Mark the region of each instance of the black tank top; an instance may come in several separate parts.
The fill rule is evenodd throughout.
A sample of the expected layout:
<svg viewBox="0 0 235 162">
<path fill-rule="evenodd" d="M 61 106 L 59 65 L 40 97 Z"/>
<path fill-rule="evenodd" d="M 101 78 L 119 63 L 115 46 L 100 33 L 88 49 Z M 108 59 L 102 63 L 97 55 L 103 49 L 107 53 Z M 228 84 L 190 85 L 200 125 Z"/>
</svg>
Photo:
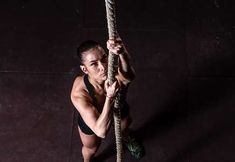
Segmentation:
<svg viewBox="0 0 235 162">
<path fill-rule="evenodd" d="M 120 98 L 122 102 L 120 104 L 121 114 L 121 118 L 124 118 L 129 115 L 129 107 L 128 102 L 127 104 L 125 97 L 126 99 L 126 92 L 127 88 L 123 89 L 120 93 L 120 97 L 122 98 Z M 88 75 L 84 75 L 84 83 L 87 89 L 89 94 L 93 101 L 93 105 L 96 107 L 97 107 L 97 101 L 95 97 L 95 91 L 93 85 L 89 82 L 88 77 Z M 87 126 L 87 125 L 84 121 L 79 113 L 78 114 L 78 124 L 82 132 L 88 135 L 91 135 L 95 133 Z"/>
</svg>

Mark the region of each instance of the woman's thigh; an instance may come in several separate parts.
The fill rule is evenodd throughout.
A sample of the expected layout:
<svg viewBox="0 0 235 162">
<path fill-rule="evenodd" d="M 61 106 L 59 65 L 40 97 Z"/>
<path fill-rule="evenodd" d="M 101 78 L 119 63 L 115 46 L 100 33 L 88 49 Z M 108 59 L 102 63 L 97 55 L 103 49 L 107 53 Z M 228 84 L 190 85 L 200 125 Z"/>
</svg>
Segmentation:
<svg viewBox="0 0 235 162">
<path fill-rule="evenodd" d="M 81 140 L 84 146 L 90 148 L 99 147 L 99 146 L 101 142 L 101 138 L 100 138 L 94 134 L 92 135 L 88 135 L 82 132 L 78 126 L 78 128 Z"/>
</svg>

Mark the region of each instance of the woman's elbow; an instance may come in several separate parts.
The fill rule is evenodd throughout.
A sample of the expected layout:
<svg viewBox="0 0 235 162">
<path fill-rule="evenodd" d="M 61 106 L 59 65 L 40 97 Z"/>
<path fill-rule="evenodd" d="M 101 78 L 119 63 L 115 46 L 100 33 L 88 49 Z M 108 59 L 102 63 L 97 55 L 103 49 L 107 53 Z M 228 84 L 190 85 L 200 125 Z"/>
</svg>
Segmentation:
<svg viewBox="0 0 235 162">
<path fill-rule="evenodd" d="M 95 134 L 99 137 L 104 139 L 106 136 L 106 131 L 96 131 Z"/>
<path fill-rule="evenodd" d="M 98 125 L 94 127 L 93 131 L 97 136 L 101 138 L 105 138 L 108 130 L 107 128 L 102 126 L 102 127 Z"/>
<path fill-rule="evenodd" d="M 96 134 L 97 136 L 103 139 L 107 136 L 104 134 Z"/>
</svg>

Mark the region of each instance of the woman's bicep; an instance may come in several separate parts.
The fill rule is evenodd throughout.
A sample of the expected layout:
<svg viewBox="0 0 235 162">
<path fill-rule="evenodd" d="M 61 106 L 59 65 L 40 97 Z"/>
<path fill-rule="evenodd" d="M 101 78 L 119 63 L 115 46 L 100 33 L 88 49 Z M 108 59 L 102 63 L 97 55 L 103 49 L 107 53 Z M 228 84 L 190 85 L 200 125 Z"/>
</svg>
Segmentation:
<svg viewBox="0 0 235 162">
<path fill-rule="evenodd" d="M 93 132 L 96 132 L 95 129 L 96 122 L 99 117 L 100 114 L 99 113 L 92 103 L 88 100 L 87 99 L 77 98 L 75 105 L 76 108 L 84 121 Z"/>
</svg>

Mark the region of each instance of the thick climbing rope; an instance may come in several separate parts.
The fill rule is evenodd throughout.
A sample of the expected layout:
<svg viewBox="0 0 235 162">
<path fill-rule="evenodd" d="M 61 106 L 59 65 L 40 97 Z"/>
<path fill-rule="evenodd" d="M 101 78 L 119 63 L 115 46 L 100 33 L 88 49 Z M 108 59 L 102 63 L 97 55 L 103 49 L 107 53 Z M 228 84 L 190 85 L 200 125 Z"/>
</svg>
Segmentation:
<svg viewBox="0 0 235 162">
<path fill-rule="evenodd" d="M 117 162 L 121 162 L 122 160 L 122 146 L 121 127 L 121 116 L 119 104 L 120 102 L 120 93 L 118 93 L 115 99 L 114 106 L 114 114 L 113 112 L 114 122 L 115 133 L 116 143 L 116 149 L 117 153 L 116 156 L 116 160 Z M 105 0 L 106 11 L 108 28 L 109 39 L 113 39 L 117 38 L 118 35 L 117 34 L 116 22 L 115 9 L 115 4 L 114 0 Z M 109 51 L 108 62 L 108 81 L 112 84 L 115 80 L 115 75 L 117 71 L 118 63 L 118 58 L 116 55 Z"/>
</svg>

